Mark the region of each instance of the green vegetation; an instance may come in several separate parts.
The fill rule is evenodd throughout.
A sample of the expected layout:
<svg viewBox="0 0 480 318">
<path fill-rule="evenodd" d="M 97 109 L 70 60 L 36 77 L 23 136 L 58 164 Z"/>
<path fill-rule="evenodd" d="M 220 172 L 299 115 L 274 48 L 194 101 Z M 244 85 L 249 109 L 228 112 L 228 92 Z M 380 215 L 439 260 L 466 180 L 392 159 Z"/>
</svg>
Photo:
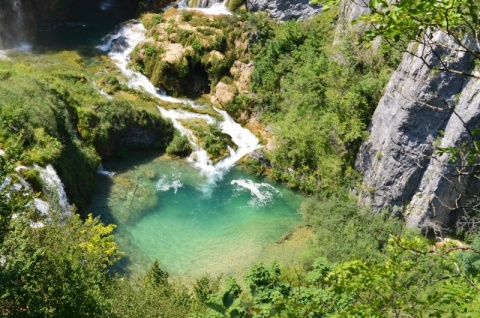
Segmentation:
<svg viewBox="0 0 480 318">
<path fill-rule="evenodd" d="M 157 261 L 146 274 L 124 275 L 115 272 L 112 266 L 122 256 L 113 238 L 114 225 L 105 225 L 90 216 L 82 220 L 75 214 L 65 218 L 55 202 L 51 202 L 48 216 L 41 216 L 31 203 L 36 194 L 20 185 L 24 176 L 37 191 L 42 186 L 37 173 L 30 169 L 18 173 L 13 169 L 20 164 L 54 164 L 67 188 L 70 197 L 80 208 L 86 203 L 93 186 L 93 175 L 101 157 L 118 155 L 129 149 L 141 147 L 164 149 L 170 154 L 186 155 L 192 150 L 187 138 L 174 133 L 172 125 L 160 118 L 151 99 L 124 87 L 121 78 L 109 71 L 105 61 L 88 67 L 76 53 L 66 53 L 41 57 L 19 56 L 13 61 L 0 59 L 0 146 L 5 152 L 0 158 L 0 315 L 8 317 L 380 317 L 478 317 L 480 313 L 480 237 L 474 232 L 465 243 L 448 241 L 438 246 L 415 231 L 405 229 L 401 221 L 382 214 L 377 215 L 357 206 L 349 191 L 358 179 L 353 167 L 354 156 L 363 138 L 373 110 L 399 57 L 386 45 L 374 50 L 356 47 L 357 35 L 348 33 L 333 47 L 332 26 L 337 14 L 332 10 L 309 21 L 274 24 L 260 14 L 248 21 L 258 37 L 250 52 L 256 56 L 251 95 L 237 96 L 227 108 L 233 115 L 260 113 L 264 122 L 274 128 L 276 147 L 267 154 L 272 163 L 272 176 L 315 195 L 301 207 L 305 225 L 313 229 L 314 237 L 310 250 L 293 267 L 257 264 L 248 271 L 243 285 L 230 278 L 223 280 L 206 276 L 198 279 L 191 290 L 171 278 Z M 207 18 L 183 12 L 180 19 L 198 27 L 194 34 L 161 15 L 146 15 L 144 20 L 152 38 L 163 36 L 157 26 L 162 23 L 169 40 L 192 48 L 176 63 L 167 65 L 159 59 L 167 51 L 162 45 L 146 44 L 135 52 L 134 63 L 158 84 L 178 77 L 171 88 L 180 93 L 190 93 L 181 89 L 197 71 L 204 72 L 210 84 L 223 77 L 234 58 L 237 20 Z M 203 145 L 213 157 L 219 158 L 229 142 L 217 126 L 188 123 L 201 138 Z M 400 31 L 419 27 L 399 24 L 398 29 L 376 29 L 395 40 Z M 385 13 L 377 21 L 393 24 L 398 18 Z M 248 160 L 247 164 L 254 173 L 263 174 L 263 168 Z M 225 59 L 212 59 L 211 50 L 221 48 Z M 94 88 L 99 84 L 113 99 L 106 99 Z M 458 18 L 458 12 L 439 4 L 440 9 Z M 215 38 L 215 42 L 203 41 L 201 35 Z M 433 14 L 428 23 L 436 22 L 439 15 Z M 206 27 L 228 30 L 221 34 Z"/>
<path fill-rule="evenodd" d="M 142 147 L 164 149 L 173 137 L 173 126 L 161 118 L 153 103 L 140 95 L 130 94 L 126 95 L 122 90 L 124 86 L 116 76 L 106 73 L 101 67 L 106 62 L 99 60 L 88 65 L 74 52 L 64 52 L 49 56 L 17 56 L 14 61 L 0 59 L 0 74 L 4 74 L 0 82 L 0 148 L 14 151 L 18 164 L 30 165 L 34 163 L 41 165 L 53 164 L 65 185 L 69 198 L 83 211 L 94 188 L 95 172 L 101 158 L 118 155 L 127 150 Z M 93 84 L 96 79 L 93 74 L 106 74 L 98 81 L 104 84 L 108 92 L 119 94 L 114 98 L 109 100 L 102 96 Z M 131 106 L 132 99 L 136 101 L 137 109 Z"/>
<path fill-rule="evenodd" d="M 175 156 L 185 157 L 189 155 L 192 151 L 192 148 L 187 136 L 181 135 L 180 133 L 176 132 L 173 139 L 166 149 L 166 152 L 171 155 L 177 155 Z"/>
<path fill-rule="evenodd" d="M 226 5 L 229 10 L 233 12 L 238 10 L 246 6 L 246 0 L 228 0 L 226 4 Z"/>
<path fill-rule="evenodd" d="M 222 132 L 218 124 L 208 124 L 202 120 L 182 120 L 182 124 L 187 128 L 193 131 L 197 138 L 199 138 L 199 143 L 202 148 L 206 150 L 209 155 L 210 159 L 216 162 L 220 160 L 229 154 L 228 146 L 232 148 L 232 149 L 236 149 L 236 146 L 233 142 L 230 136 Z"/>
<path fill-rule="evenodd" d="M 303 190 L 312 193 L 322 192 L 327 195 L 337 192 L 341 187 L 354 184 L 357 176 L 352 164 L 361 141 L 366 137 L 366 129 L 374 109 L 382 94 L 383 89 L 399 59 L 386 46 L 376 50 L 362 49 L 354 45 L 356 38 L 355 34 L 346 34 L 338 44 L 332 46 L 333 39 L 331 26 L 335 20 L 334 10 L 305 22 L 290 21 L 280 25 L 272 25 L 259 18 L 255 22 L 260 33 L 259 45 L 255 47 L 255 68 L 252 78 L 252 87 L 256 99 L 247 103 L 255 105 L 253 111 L 260 111 L 265 122 L 274 126 L 277 149 L 268 153 L 273 165 L 273 176 Z M 227 109 L 236 111 L 246 104 L 237 102 Z"/>
<path fill-rule="evenodd" d="M 246 42 L 246 31 L 245 26 L 239 18 L 234 16 L 222 17 L 209 17 L 190 11 L 179 12 L 174 9 L 169 9 L 161 19 L 158 14 L 147 14 L 142 17 L 142 22 L 146 27 L 150 38 L 133 51 L 132 60 L 138 70 L 146 74 L 155 85 L 165 88 L 168 93 L 174 96 L 184 96 L 197 97 L 210 91 L 222 77 L 229 74 L 229 70 L 235 60 L 242 59 L 247 53 Z"/>
</svg>

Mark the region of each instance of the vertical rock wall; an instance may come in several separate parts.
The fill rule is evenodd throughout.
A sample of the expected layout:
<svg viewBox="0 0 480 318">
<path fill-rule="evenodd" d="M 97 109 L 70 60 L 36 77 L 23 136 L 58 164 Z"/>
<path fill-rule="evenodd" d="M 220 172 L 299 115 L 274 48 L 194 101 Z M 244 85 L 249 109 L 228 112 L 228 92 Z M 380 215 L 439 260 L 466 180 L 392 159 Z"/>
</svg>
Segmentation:
<svg viewBox="0 0 480 318">
<path fill-rule="evenodd" d="M 410 226 L 426 227 L 430 228 L 449 223 L 450 212 L 463 192 L 479 189 L 471 189 L 468 178 L 455 176 L 455 165 L 451 164 L 448 153 L 440 157 L 434 147 L 446 147 L 458 145 L 469 138 L 464 123 L 471 128 L 479 125 L 480 99 L 478 95 L 480 84 L 479 79 L 444 71 L 440 72 L 432 69 L 441 66 L 440 57 L 449 68 L 468 73 L 474 72 L 473 56 L 461 51 L 445 34 L 437 32 L 434 36 L 436 41 L 451 49 L 442 48 L 438 46 L 432 48 L 421 45 L 411 46 L 410 50 L 423 59 L 416 57 L 410 54 L 405 54 L 401 65 L 393 75 L 374 114 L 370 130 L 370 137 L 362 146 L 356 162 L 357 168 L 364 174 L 363 201 L 369 204 L 374 210 L 390 209 L 404 214 Z M 444 138 L 440 135 L 444 130 Z"/>
</svg>

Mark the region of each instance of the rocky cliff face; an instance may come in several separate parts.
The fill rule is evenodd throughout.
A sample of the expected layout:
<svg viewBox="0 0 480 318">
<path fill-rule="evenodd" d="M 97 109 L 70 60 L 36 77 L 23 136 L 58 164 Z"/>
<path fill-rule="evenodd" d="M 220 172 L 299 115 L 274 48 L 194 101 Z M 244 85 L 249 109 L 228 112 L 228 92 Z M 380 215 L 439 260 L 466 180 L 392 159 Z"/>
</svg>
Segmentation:
<svg viewBox="0 0 480 318">
<path fill-rule="evenodd" d="M 473 190 L 479 193 L 480 189 L 473 189 L 468 178 L 457 173 L 458 165 L 451 162 L 448 153 L 440 156 L 436 148 L 458 146 L 469 139 L 466 127 L 472 130 L 479 127 L 480 113 L 479 79 L 450 72 L 441 72 L 431 69 L 440 66 L 440 58 L 447 63 L 447 67 L 467 73 L 474 72 L 473 58 L 470 54 L 455 50 L 456 46 L 445 34 L 437 33 L 434 40 L 454 50 L 439 47 L 411 46 L 410 50 L 423 59 L 415 57 L 410 54 L 405 54 L 401 65 L 393 75 L 374 114 L 370 130 L 371 136 L 362 146 L 357 159 L 357 167 L 364 175 L 363 199 L 376 210 L 389 209 L 404 213 L 408 224 L 412 226 L 432 228 L 449 223 L 451 212 L 458 203 L 464 193 Z"/>
<path fill-rule="evenodd" d="M 341 5 L 341 17 L 348 23 L 350 23 L 356 19 L 360 16 L 364 14 L 368 14 L 370 11 L 368 7 L 370 0 L 342 0 Z"/>
<path fill-rule="evenodd" d="M 315 14 L 320 12 L 320 6 L 313 6 L 309 5 L 310 0 L 247 0 L 247 6 L 249 10 L 254 11 L 267 11 L 274 18 L 278 20 L 284 21 L 292 19 L 305 19 L 309 18 Z"/>
</svg>

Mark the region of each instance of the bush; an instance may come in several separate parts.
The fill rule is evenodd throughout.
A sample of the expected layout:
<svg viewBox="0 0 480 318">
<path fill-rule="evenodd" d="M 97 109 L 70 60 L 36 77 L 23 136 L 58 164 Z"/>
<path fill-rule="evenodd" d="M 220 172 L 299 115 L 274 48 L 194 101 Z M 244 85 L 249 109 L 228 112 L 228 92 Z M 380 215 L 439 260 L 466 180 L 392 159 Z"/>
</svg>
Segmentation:
<svg viewBox="0 0 480 318">
<path fill-rule="evenodd" d="M 233 12 L 233 11 L 237 11 L 241 6 L 246 4 L 246 0 L 228 0 L 227 5 L 228 9 Z"/>
<path fill-rule="evenodd" d="M 277 138 L 277 148 L 271 152 L 273 176 L 307 192 L 333 195 L 342 188 L 354 186 L 359 177 L 354 167 L 355 156 L 361 143 L 367 135 L 367 128 L 372 114 L 382 94 L 383 88 L 386 84 L 398 61 L 385 56 L 381 49 L 375 54 L 352 45 L 355 41 L 355 35 L 345 35 L 346 39 L 332 48 L 332 24 L 335 19 L 335 10 L 331 10 L 306 21 L 289 21 L 274 28 L 269 24 L 258 17 L 253 22 L 264 26 L 256 33 L 257 41 L 252 50 L 256 53 L 254 71 L 252 75 L 252 87 L 256 101 L 251 104 L 236 100 L 226 108 L 235 115 L 247 106 L 252 111 L 260 111 L 264 120 L 274 128 Z"/>
<path fill-rule="evenodd" d="M 316 234 L 315 251 L 315 257 L 321 256 L 325 257 L 332 262 L 340 262 L 357 259 L 372 261 L 377 260 L 382 257 L 383 250 L 387 244 L 390 237 L 401 234 L 403 227 L 401 221 L 390 217 L 386 214 L 382 214 L 378 215 L 357 206 L 356 202 L 350 201 L 347 197 L 341 198 L 333 198 L 324 202 L 313 199 L 304 202 L 299 210 L 302 215 L 305 223 L 313 228 Z"/>
<path fill-rule="evenodd" d="M 177 132 L 175 132 L 175 134 L 172 140 L 169 144 L 166 149 L 166 151 L 168 154 L 177 156 L 182 157 L 186 157 L 191 154 L 192 150 L 192 147 L 188 139 L 188 137 Z"/>
</svg>

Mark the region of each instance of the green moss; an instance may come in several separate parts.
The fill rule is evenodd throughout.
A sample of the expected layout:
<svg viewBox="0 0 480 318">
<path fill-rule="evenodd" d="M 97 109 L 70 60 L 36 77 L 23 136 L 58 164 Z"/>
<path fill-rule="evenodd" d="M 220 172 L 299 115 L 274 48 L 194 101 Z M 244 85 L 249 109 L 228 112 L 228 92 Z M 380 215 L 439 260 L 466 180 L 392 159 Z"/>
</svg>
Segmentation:
<svg viewBox="0 0 480 318">
<path fill-rule="evenodd" d="M 167 145 L 166 151 L 168 154 L 177 156 L 182 157 L 186 157 L 192 153 L 192 148 L 187 136 L 181 135 L 180 133 L 176 132 L 173 139 L 168 146 Z"/>
<path fill-rule="evenodd" d="M 234 12 L 235 11 L 239 10 L 241 7 L 246 5 L 246 0 L 228 0 L 227 3 L 227 7 L 229 10 Z"/>
<path fill-rule="evenodd" d="M 188 11 L 188 16 L 183 13 L 177 13 L 170 18 L 163 30 L 152 27 L 148 31 L 156 30 L 159 34 L 157 44 L 144 44 L 140 50 L 133 50 L 132 59 L 137 69 L 148 76 L 155 85 L 164 87 L 169 94 L 176 96 L 187 96 L 195 98 L 207 92 L 224 76 L 229 75 L 229 70 L 235 60 L 245 59 L 246 50 L 235 46 L 239 43 L 243 43 L 246 36 L 246 27 L 238 18 L 228 16 L 210 18 L 192 11 Z M 162 60 L 165 56 L 157 49 L 160 45 L 164 45 L 165 41 L 182 45 L 184 49 L 184 59 L 174 62 Z M 153 19 L 147 14 L 143 19 L 149 21 Z"/>
<path fill-rule="evenodd" d="M 19 153 L 13 157 L 21 164 L 53 164 L 65 185 L 67 194 L 72 202 L 82 210 L 88 203 L 95 184 L 95 172 L 100 160 L 100 156 L 111 156 L 126 150 L 142 147 L 164 149 L 173 137 L 173 126 L 161 118 L 151 98 L 130 90 L 119 80 L 120 76 L 116 73 L 109 73 L 108 69 L 113 69 L 109 62 L 100 58 L 87 65 L 75 52 L 62 52 L 48 55 L 17 55 L 13 60 L 0 60 L 0 70 L 7 75 L 0 82 L 0 143 Z M 98 92 L 98 84 L 105 91 L 115 95 L 114 99 L 108 100 Z M 33 176 L 29 176 L 32 182 L 38 184 Z"/>
</svg>

